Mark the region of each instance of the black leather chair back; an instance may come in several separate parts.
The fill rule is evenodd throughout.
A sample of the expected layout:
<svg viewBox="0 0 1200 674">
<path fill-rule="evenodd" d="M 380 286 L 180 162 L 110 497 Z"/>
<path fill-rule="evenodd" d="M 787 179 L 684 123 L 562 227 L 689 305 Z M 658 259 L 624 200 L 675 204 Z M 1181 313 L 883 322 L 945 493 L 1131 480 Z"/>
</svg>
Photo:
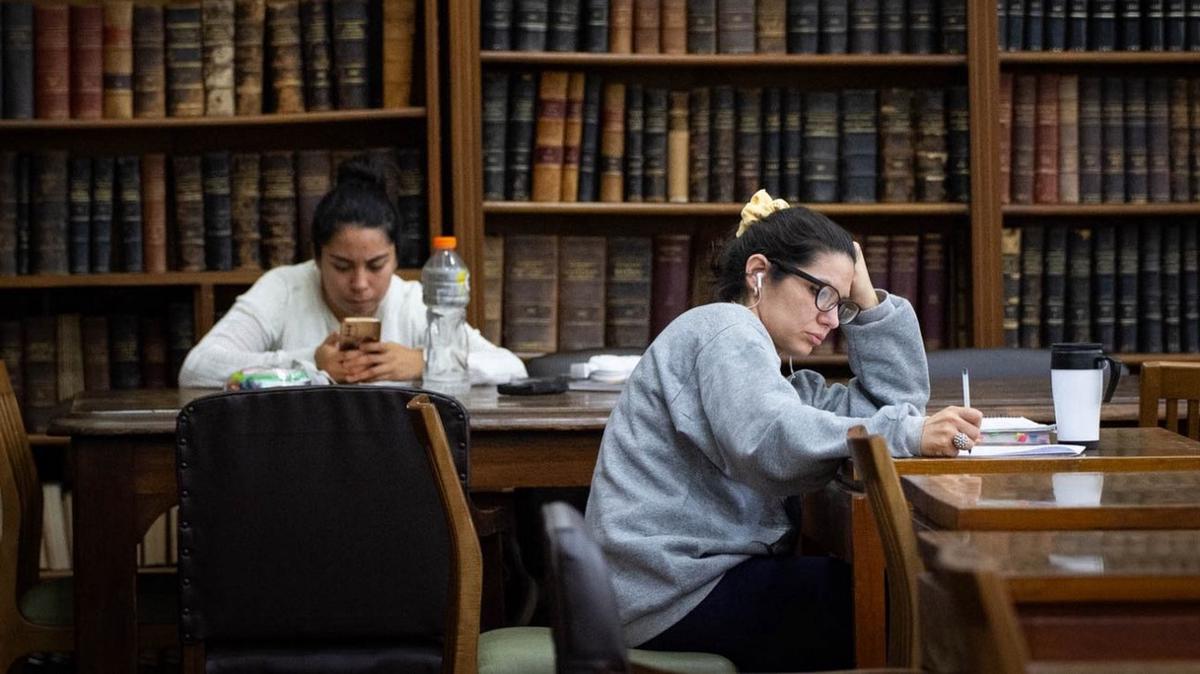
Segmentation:
<svg viewBox="0 0 1200 674">
<path fill-rule="evenodd" d="M 575 508 L 564 502 L 553 502 L 543 506 L 542 511 L 546 543 L 546 579 L 558 674 L 595 674 L 624 673 L 629 671 L 629 662 L 609 570 L 598 544 L 592 539 L 582 518 Z"/>
<path fill-rule="evenodd" d="M 209 672 L 260 671 L 439 671 L 442 635 L 446 631 L 450 560 L 448 522 L 426 451 L 415 436 L 406 404 L 423 392 L 436 404 L 448 436 L 461 481 L 468 478 L 468 419 L 465 409 L 453 398 L 416 389 L 368 386 L 322 386 L 273 389 L 214 395 L 187 404 L 177 423 L 177 464 L 179 491 L 179 574 L 181 586 L 181 636 L 185 642 L 205 641 Z"/>
</svg>

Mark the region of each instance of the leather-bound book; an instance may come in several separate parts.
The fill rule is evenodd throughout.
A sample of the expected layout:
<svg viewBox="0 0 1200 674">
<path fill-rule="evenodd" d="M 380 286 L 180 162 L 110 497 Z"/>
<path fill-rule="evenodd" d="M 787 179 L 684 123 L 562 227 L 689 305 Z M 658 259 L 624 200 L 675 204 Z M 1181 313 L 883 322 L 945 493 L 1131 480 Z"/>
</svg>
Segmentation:
<svg viewBox="0 0 1200 674">
<path fill-rule="evenodd" d="M 756 0 L 756 53 L 785 53 L 787 49 L 787 0 Z M 878 0 L 863 0 L 867 2 L 874 2 Z"/>
<path fill-rule="evenodd" d="M 1182 317 L 1181 274 L 1181 226 L 1179 222 L 1166 221 L 1162 224 L 1161 263 L 1162 297 L 1162 349 L 1169 353 L 1179 353 L 1182 349 L 1181 321 Z M 1196 225 L 1189 224 L 1193 229 Z"/>
<path fill-rule="evenodd" d="M 580 43 L 583 52 L 602 53 L 609 51 L 609 0 L 582 0 L 583 21 L 580 30 Z"/>
<path fill-rule="evenodd" d="M 103 114 L 105 118 L 130 119 L 134 114 L 134 104 L 133 3 L 126 1 L 104 2 L 102 17 L 102 60 L 99 65 L 102 72 Z M 76 75 L 73 71 L 73 79 L 77 82 Z M 92 68 L 98 65 L 92 60 Z"/>
<path fill-rule="evenodd" d="M 644 152 L 644 87 L 640 84 L 631 83 L 627 86 L 626 93 L 625 146 L 624 171 L 624 199 L 628 202 L 640 202 L 644 200 L 643 186 L 645 157 Z"/>
<path fill-rule="evenodd" d="M 689 307 L 689 272 L 691 261 L 691 234 L 659 234 L 654 237 L 653 250 L 650 338 L 652 340 L 669 324 Z"/>
<path fill-rule="evenodd" d="M 921 237 L 920 294 L 918 302 L 919 321 L 926 351 L 941 349 L 946 346 L 946 262 L 944 236 L 939 232 L 926 232 Z"/>
<path fill-rule="evenodd" d="M 17 220 L 18 198 L 17 174 L 18 154 L 10 151 L 0 151 L 0 276 L 12 276 L 17 274 Z"/>
<path fill-rule="evenodd" d="M 1044 74 L 1038 76 L 1037 85 L 1035 139 L 1035 169 L 1033 195 L 1035 203 L 1059 203 L 1059 117 L 1058 106 L 1059 80 L 1057 74 Z"/>
<path fill-rule="evenodd" d="M 202 45 L 203 75 L 205 94 L 205 114 L 209 116 L 233 116 L 235 109 L 234 84 L 235 12 L 234 0 L 202 0 Z"/>
<path fill-rule="evenodd" d="M 271 104 L 263 107 L 272 112 L 289 114 L 305 112 L 303 86 L 302 41 L 298 0 L 268 0 L 266 5 L 265 36 L 267 59 L 266 73 L 271 85 L 265 92 L 270 94 Z"/>
<path fill-rule="evenodd" d="M 819 30 L 820 22 L 820 0 L 788 0 L 788 52 L 793 53 L 818 53 L 820 44 Z"/>
<path fill-rule="evenodd" d="M 1089 25 L 1089 44 L 1091 49 L 1097 51 L 1112 51 L 1116 49 L 1117 37 L 1116 32 L 1116 8 L 1117 0 L 1091 0 L 1089 7 L 1090 20 Z"/>
<path fill-rule="evenodd" d="M 1004 345 L 1009 348 L 1020 348 L 1019 332 L 1021 312 L 1021 229 L 1014 227 L 1004 227 L 1001 233 L 1001 263 L 1003 298 L 1002 325 Z"/>
<path fill-rule="evenodd" d="M 1166 77 L 1152 77 L 1147 80 L 1147 124 L 1146 129 L 1148 144 L 1147 150 L 1148 192 L 1149 202 L 1171 202 L 1170 145 L 1170 86 Z"/>
<path fill-rule="evenodd" d="M 168 362 L 166 337 L 161 318 L 145 316 L 140 318 L 141 368 L 142 388 L 166 388 L 168 377 Z"/>
<path fill-rule="evenodd" d="M 126 272 L 144 272 L 143 243 L 143 209 L 142 204 L 140 158 L 136 156 L 121 156 L 116 158 L 115 167 L 115 222 L 119 244 L 116 252 L 119 262 L 117 269 Z"/>
<path fill-rule="evenodd" d="M 915 198 L 915 181 L 914 166 L 915 156 L 912 121 L 912 104 L 913 92 L 908 89 L 885 89 L 880 92 L 879 124 L 881 132 L 881 164 L 883 183 L 882 201 L 897 203 L 913 202 Z"/>
<path fill-rule="evenodd" d="M 689 149 L 691 141 L 689 126 L 689 95 L 687 91 L 673 91 L 670 95 L 670 106 L 668 114 L 667 153 L 667 200 L 674 203 L 686 203 L 689 198 Z"/>
<path fill-rule="evenodd" d="M 599 75 L 585 76 L 584 95 L 582 110 L 582 131 L 580 143 L 579 168 L 576 197 L 578 201 L 595 202 L 598 198 L 599 148 L 601 129 L 601 115 L 603 82 Z"/>
<path fill-rule="evenodd" d="M 166 158 L 164 154 L 152 153 L 141 156 L 143 268 L 147 273 L 164 273 L 168 270 L 167 257 L 167 205 L 166 182 Z"/>
<path fill-rule="evenodd" d="M 506 169 L 507 181 L 506 191 L 508 199 L 515 201 L 526 201 L 531 199 L 531 181 L 535 120 L 534 112 L 538 94 L 538 83 L 537 74 L 530 72 L 514 72 L 510 84 L 507 141 L 508 145 Z"/>
<path fill-rule="evenodd" d="M 261 189 L 260 156 L 256 153 L 233 153 L 231 161 L 231 214 L 234 269 L 258 270 L 262 268 L 261 259 L 260 207 Z"/>
<path fill-rule="evenodd" d="M 802 131 L 803 101 L 799 88 L 788 87 L 783 90 L 782 99 L 781 154 L 781 185 L 782 197 L 789 202 L 797 202 L 801 200 L 803 129 Z"/>
<path fill-rule="evenodd" d="M 168 302 L 166 309 L 166 319 L 165 323 L 167 356 L 167 386 L 174 387 L 178 385 L 178 374 L 188 353 L 194 345 L 195 341 L 194 318 L 192 306 L 189 302 Z"/>
<path fill-rule="evenodd" d="M 1003 41 L 1008 51 L 1020 51 L 1025 49 L 1025 32 L 1026 0 L 1006 0 L 1007 4 L 1005 13 L 1006 21 L 1006 35 Z"/>
<path fill-rule="evenodd" d="M 1127 77 L 1124 82 L 1125 92 L 1124 118 L 1125 162 L 1124 175 L 1127 201 L 1134 203 L 1144 203 L 1148 201 L 1148 165 L 1147 102 L 1146 79 L 1139 77 Z"/>
<path fill-rule="evenodd" d="M 68 235 L 69 271 L 73 274 L 89 273 L 91 210 L 92 163 L 89 157 L 73 156 L 69 158 L 68 196 Z M 5 238 L 4 231 L 0 231 L 0 254 L 4 248 Z M 10 239 L 15 243 L 15 228 Z M 3 264 L 0 262 L 0 273 L 3 273 Z M 4 181 L 6 176 L 0 175 L 0 181 Z M 5 207 L 0 203 L 0 211 Z"/>
<path fill-rule="evenodd" d="M 31 215 L 30 211 L 31 201 L 31 186 L 33 166 L 33 157 L 28 154 L 21 154 L 17 156 L 15 177 L 16 195 L 16 253 L 17 275 L 31 274 Z"/>
<path fill-rule="evenodd" d="M 1144 0 L 1143 17 L 1142 24 L 1143 40 L 1145 48 L 1150 51 L 1164 51 L 1166 46 L 1166 5 L 1169 0 Z"/>
<path fill-rule="evenodd" d="M 876 201 L 878 146 L 879 130 L 877 118 L 877 92 L 873 90 L 846 90 L 841 93 L 842 111 L 841 138 L 841 193 L 843 202 L 865 203 Z M 936 149 L 931 141 L 921 144 L 921 136 L 918 140 L 922 154 L 918 157 L 925 157 Z M 944 186 L 945 136 L 943 122 L 941 142 L 940 158 Z M 936 130 L 931 124 L 927 130 L 932 133 Z M 920 167 L 922 159 L 918 159 Z"/>
<path fill-rule="evenodd" d="M 762 156 L 762 88 L 738 88 L 737 94 L 736 169 L 734 200 L 746 202 L 761 186 L 762 180 L 761 168 Z"/>
<path fill-rule="evenodd" d="M 1025 24 L 1024 49 L 1030 51 L 1042 51 L 1044 47 L 1044 28 L 1043 21 L 1045 13 L 1046 0 L 1025 0 L 1026 9 Z"/>
<path fill-rule="evenodd" d="M 617 82 L 605 82 L 604 87 L 601 114 L 601 128 L 599 158 L 599 200 L 605 202 L 623 202 L 625 133 L 625 112 L 626 84 Z"/>
<path fill-rule="evenodd" d="M 1169 167 L 1171 200 L 1177 202 L 1186 202 L 1191 200 L 1189 173 L 1190 159 L 1190 130 L 1188 80 L 1184 78 L 1172 78 L 1170 82 L 1169 117 Z"/>
<path fill-rule="evenodd" d="M 549 8 L 547 50 L 557 52 L 574 52 L 579 51 L 580 4 L 582 0 L 551 0 Z"/>
<path fill-rule="evenodd" d="M 838 155 L 839 115 L 838 94 L 831 92 L 812 92 L 805 95 L 805 113 L 803 123 L 804 155 L 802 162 L 804 181 L 804 200 L 810 202 L 833 202 L 838 200 L 839 159 Z"/>
<path fill-rule="evenodd" d="M 330 0 L 301 0 L 300 11 L 302 34 L 302 45 L 305 79 L 305 111 L 327 111 L 333 109 L 332 45 L 330 9 Z"/>
<path fill-rule="evenodd" d="M 711 137 L 712 149 L 710 169 L 710 200 L 714 202 L 729 203 L 734 201 L 735 188 L 736 136 L 737 135 L 736 96 L 733 88 L 729 86 L 717 86 L 712 88 L 712 133 Z"/>
<path fill-rule="evenodd" d="M 1033 203 L 1036 157 L 1036 126 L 1037 77 L 1032 75 L 1017 75 L 1014 80 L 1013 97 L 1013 128 L 1011 176 L 1012 190 L 1011 198 L 1013 203 Z"/>
<path fill-rule="evenodd" d="M 1088 47 L 1088 20 L 1089 0 L 1067 0 L 1066 48 L 1072 51 L 1085 51 Z"/>
<path fill-rule="evenodd" d="M 889 291 L 914 303 L 919 302 L 919 260 L 920 238 L 917 234 L 898 234 L 891 237 L 890 244 L 889 270 L 888 275 L 891 286 Z"/>
<path fill-rule="evenodd" d="M 263 110 L 263 76 L 265 20 L 265 0 L 235 0 L 235 47 L 234 60 L 235 90 L 235 110 L 237 115 L 254 115 L 261 114 Z"/>
<path fill-rule="evenodd" d="M 264 268 L 270 268 L 294 263 L 296 247 L 296 209 L 295 174 L 293 154 L 287 151 L 270 151 L 261 154 L 262 190 L 260 206 L 263 260 Z"/>
<path fill-rule="evenodd" d="M 505 155 L 505 145 L 508 140 L 509 114 L 509 73 L 504 71 L 485 71 L 484 76 L 484 153 L 484 200 L 504 200 L 505 170 L 507 159 Z"/>
<path fill-rule="evenodd" d="M 504 345 L 511 350 L 521 352 L 553 352 L 557 349 L 559 244 L 557 235 L 507 235 L 505 239 Z"/>
<path fill-rule="evenodd" d="M 340 0 L 332 3 L 333 29 L 333 59 L 338 109 L 362 109 L 370 106 L 369 85 L 370 81 L 368 57 L 368 38 L 371 30 L 367 0 Z"/>
<path fill-rule="evenodd" d="M 846 53 L 848 49 L 848 36 L 849 10 L 847 0 L 820 0 L 820 14 L 819 25 L 820 53 Z M 910 37 L 917 26 L 913 23 L 918 17 L 913 16 L 910 7 Z M 910 0 L 910 3 L 920 3 L 928 0 Z"/>
<path fill-rule="evenodd" d="M 200 1 L 172 0 L 165 6 L 164 17 L 166 44 L 167 90 L 167 109 L 170 116 L 187 117 L 204 115 L 204 103 L 202 14 Z"/>
<path fill-rule="evenodd" d="M 926 203 L 939 203 L 946 200 L 946 94 L 942 89 L 918 89 L 913 98 L 913 149 L 916 159 L 913 171 L 917 186 L 917 200 Z"/>
<path fill-rule="evenodd" d="M 8 1 L 0 4 L 2 56 L 3 94 L 3 117 L 9 119 L 28 119 L 34 117 L 34 19 L 32 2 Z"/>
<path fill-rule="evenodd" d="M 935 5 L 934 0 L 908 0 L 908 31 L 907 38 L 908 52 L 916 54 L 928 54 L 933 53 L 934 37 L 934 21 Z M 823 3 L 822 9 L 826 8 Z"/>
<path fill-rule="evenodd" d="M 942 0 L 940 10 L 941 22 L 940 27 L 942 52 L 948 54 L 965 54 L 967 50 L 966 27 L 966 0 Z M 1051 2 L 1065 3 L 1066 0 L 1051 0 Z M 1065 14 L 1062 18 L 1065 23 Z"/>
<path fill-rule="evenodd" d="M 549 0 L 514 0 L 515 48 L 521 51 L 546 51 L 549 13 Z"/>
<path fill-rule="evenodd" d="M 880 52 L 887 54 L 897 54 L 906 52 L 906 26 L 907 20 L 905 4 L 905 0 L 880 0 Z M 1001 36 L 1004 32 L 1004 20 L 1002 16 L 998 20 L 1001 27 Z M 1002 7 L 1004 0 L 999 0 L 998 4 Z M 1001 43 L 1001 49 L 1005 48 Z"/>
<path fill-rule="evenodd" d="M 133 7 L 132 45 L 133 53 L 133 115 L 139 118 L 160 118 L 166 116 L 166 90 L 165 41 L 163 7 L 161 0 L 139 1 Z"/>
<path fill-rule="evenodd" d="M 1182 317 L 1181 328 L 1182 350 L 1189 353 L 1200 352 L 1200 228 L 1193 226 L 1184 226 L 1181 231 L 1181 279 Z"/>
<path fill-rule="evenodd" d="M 103 102 L 105 13 L 109 8 L 94 4 L 78 4 L 70 6 L 70 45 L 71 61 L 70 65 L 71 117 L 82 119 L 97 119 L 103 116 L 104 109 Z M 130 3 L 110 3 L 114 6 L 128 5 Z M 132 66 L 131 58 L 126 61 L 126 65 Z"/>
<path fill-rule="evenodd" d="M 499 346 L 502 342 L 503 331 L 504 263 L 504 238 L 500 235 L 485 235 L 483 247 L 482 290 L 484 309 L 484 317 L 481 332 L 486 340 Z"/>
<path fill-rule="evenodd" d="M 84 316 L 81 320 L 81 330 L 83 361 L 84 389 L 90 391 L 110 391 L 110 356 L 108 320 L 106 316 Z"/>
<path fill-rule="evenodd" d="M 1190 181 L 1190 190 L 1194 199 L 1200 198 L 1200 159 L 1200 120 L 1200 78 L 1191 78 L 1189 82 L 1189 105 L 1191 129 L 1191 146 Z"/>
<path fill-rule="evenodd" d="M 997 97 L 998 131 L 999 172 L 1000 184 L 1000 200 L 1002 204 L 1012 203 L 1013 107 L 1013 75 L 1009 73 L 1000 73 Z"/>
<path fill-rule="evenodd" d="M 126 314 L 111 314 L 108 318 L 109 323 L 110 365 L 110 383 L 113 390 L 124 390 L 142 388 L 142 375 L 140 357 L 139 317 Z"/>
<path fill-rule="evenodd" d="M 1043 297 L 1044 249 L 1045 232 L 1041 225 L 1028 225 L 1023 228 L 1021 236 L 1021 308 L 1019 334 L 1021 348 L 1041 348 L 1041 319 L 1043 308 L 1042 295 Z"/>
<path fill-rule="evenodd" d="M 710 163 L 712 128 L 711 89 L 707 87 L 699 87 L 691 90 L 689 98 L 689 108 L 688 131 L 689 136 L 687 178 L 688 182 L 688 201 L 701 203 L 709 200 Z"/>
<path fill-rule="evenodd" d="M 1116 231 L 1113 225 L 1098 225 L 1093 228 L 1093 245 L 1092 306 L 1093 325 L 1092 338 L 1101 343 L 1105 351 L 1111 352 L 1116 350 Z"/>
<path fill-rule="evenodd" d="M 312 231 L 315 213 L 319 203 L 332 186 L 331 158 L 328 150 L 301 150 L 296 152 L 297 194 L 297 259 L 304 262 L 313 256 L 313 240 Z"/>
<path fill-rule="evenodd" d="M 762 109 L 762 134 L 761 153 L 762 157 L 761 172 L 761 187 L 768 190 L 770 194 L 777 195 L 781 194 L 782 167 L 781 162 L 782 140 L 782 93 L 778 87 L 763 88 Z M 870 112 L 874 117 L 874 106 Z M 872 146 L 876 143 L 873 135 Z"/>
<path fill-rule="evenodd" d="M 661 0 L 634 0 L 633 33 L 633 49 L 634 53 L 652 54 L 661 52 Z"/>
<path fill-rule="evenodd" d="M 1103 196 L 1103 180 L 1104 150 L 1102 114 L 1102 89 L 1100 77 L 1081 77 L 1079 81 L 1078 139 L 1079 153 L 1079 184 L 1080 202 L 1090 204 L 1101 203 Z"/>
<path fill-rule="evenodd" d="M 24 418 L 27 432 L 44 433 L 53 414 L 57 402 L 56 387 L 56 318 L 52 316 L 37 316 L 25 318 L 23 348 Z"/>
<path fill-rule="evenodd" d="M 613 53 L 633 53 L 634 9 L 634 0 L 611 0 L 610 9 L 610 42 L 609 51 Z"/>
<path fill-rule="evenodd" d="M 862 237 L 862 250 L 869 275 L 875 287 L 886 289 L 891 287 L 889 274 L 890 254 L 890 236 L 883 234 L 872 234 Z"/>
<path fill-rule="evenodd" d="M 1189 49 L 1193 51 L 1200 50 L 1200 1 L 1196 0 L 1185 0 L 1187 44 Z"/>
<path fill-rule="evenodd" d="M 649 343 L 650 327 L 652 268 L 653 256 L 651 239 L 647 237 L 625 237 L 615 236 L 608 239 L 606 288 L 606 330 L 605 345 L 609 347 L 644 347 Z"/>
<path fill-rule="evenodd" d="M 755 38 L 756 26 L 755 3 L 750 0 L 717 0 L 717 44 L 719 53 L 734 54 L 747 54 L 755 52 Z"/>
<path fill-rule="evenodd" d="M 569 74 L 565 71 L 543 71 L 541 77 L 538 92 L 538 103 L 535 142 L 533 157 L 533 175 L 532 200 L 537 201 L 560 201 L 562 193 L 562 178 L 563 148 Z"/>
<path fill-rule="evenodd" d="M 687 49 L 689 53 L 704 54 L 715 54 L 717 49 L 716 0 L 687 0 L 686 10 L 687 28 Z"/>
<path fill-rule="evenodd" d="M 205 238 L 205 251 L 206 269 L 211 270 L 232 270 L 232 234 L 231 211 L 230 162 L 229 152 L 210 152 L 204 154 L 202 159 L 203 171 L 204 226 Z"/>
<path fill-rule="evenodd" d="M 1187 31 L 1186 0 L 1166 0 L 1166 17 L 1164 29 L 1164 39 L 1166 51 L 1181 51 L 1187 48 Z"/>
<path fill-rule="evenodd" d="M 1117 0 L 1117 10 L 1119 21 L 1119 36 L 1120 48 L 1125 51 L 1138 51 L 1142 49 L 1142 40 L 1141 35 L 1142 29 L 1141 0 Z"/>
<path fill-rule="evenodd" d="M 643 166 L 643 197 L 646 202 L 665 203 L 667 195 L 667 153 L 668 93 L 666 89 L 658 87 L 646 87 L 644 91 Z"/>
<path fill-rule="evenodd" d="M 1121 352 L 1138 352 L 1139 326 L 1142 318 L 1139 314 L 1139 255 L 1140 239 L 1138 226 L 1131 223 L 1123 223 L 1118 227 L 1117 238 L 1116 271 L 1116 349 Z"/>
<path fill-rule="evenodd" d="M 506 150 L 508 119 L 508 106 L 509 72 L 488 70 L 483 73 L 482 101 L 483 105 L 482 123 L 483 127 L 482 148 L 483 172 L 483 200 L 501 200 L 505 199 L 506 167 L 507 161 Z"/>
<path fill-rule="evenodd" d="M 563 236 L 559 238 L 558 271 L 558 350 L 565 352 L 604 347 L 605 309 L 606 238 L 597 236 Z"/>
<path fill-rule="evenodd" d="M 1160 223 L 1152 221 L 1141 224 L 1140 230 L 1138 271 L 1139 281 L 1139 313 L 1138 317 L 1140 351 L 1146 353 L 1158 353 L 1164 351 L 1163 328 L 1162 250 L 1162 228 Z"/>
<path fill-rule="evenodd" d="M 687 0 L 661 0 L 661 18 L 660 49 L 662 53 L 671 54 L 682 54 L 687 53 L 687 32 L 688 28 L 687 7 Z"/>
<path fill-rule="evenodd" d="M 112 231 L 114 208 L 115 159 L 110 157 L 94 157 L 92 164 L 90 243 L 89 265 L 91 273 L 106 273 L 112 270 Z"/>
<path fill-rule="evenodd" d="M 68 156 L 65 151 L 51 150 L 37 153 L 33 157 L 30 198 L 30 247 L 32 255 L 31 272 L 35 274 L 69 274 L 68 235 L 67 221 L 68 209 Z"/>
<path fill-rule="evenodd" d="M 880 22 L 880 6 L 879 0 L 851 0 L 849 12 L 849 41 L 848 52 L 853 53 L 871 54 L 879 52 Z M 943 0 L 943 7 L 951 4 L 957 0 Z"/>
<path fill-rule="evenodd" d="M 1059 75 L 1058 92 L 1058 194 L 1060 203 L 1080 203 L 1079 149 L 1079 77 L 1075 75 Z"/>
<path fill-rule="evenodd" d="M 34 98 L 37 117 L 43 119 L 66 119 L 70 117 L 70 88 L 69 9 L 66 3 L 34 3 Z"/>
<path fill-rule="evenodd" d="M 56 316 L 56 398 L 60 401 L 69 401 L 85 389 L 85 379 L 80 314 L 60 314 Z"/>
<path fill-rule="evenodd" d="M 399 258 L 402 266 L 412 268 L 420 267 L 425 262 L 429 249 L 426 201 L 424 189 L 426 183 L 424 154 L 419 147 L 402 147 L 395 150 L 399 181 L 398 192 L 398 208 L 403 220 L 403 227 L 397 235 Z"/>
<path fill-rule="evenodd" d="M 481 35 L 480 46 L 482 50 L 512 50 L 513 0 L 482 0 L 480 5 L 481 19 Z"/>
<path fill-rule="evenodd" d="M 950 201 L 965 203 L 970 201 L 970 154 L 969 103 L 968 88 L 964 86 L 950 86 L 946 91 L 947 123 L 947 196 Z"/>
<path fill-rule="evenodd" d="M 172 158 L 172 166 L 174 191 L 175 227 L 175 240 L 177 248 L 176 265 L 180 271 L 202 271 L 206 269 L 205 260 L 203 182 L 203 170 L 201 158 L 197 155 L 177 155 Z"/>
<path fill-rule="evenodd" d="M 1067 243 L 1068 234 L 1066 224 L 1051 224 L 1046 227 L 1045 232 L 1043 268 L 1043 299 L 1042 344 L 1052 344 L 1064 341 L 1066 320 L 1066 289 Z"/>
</svg>

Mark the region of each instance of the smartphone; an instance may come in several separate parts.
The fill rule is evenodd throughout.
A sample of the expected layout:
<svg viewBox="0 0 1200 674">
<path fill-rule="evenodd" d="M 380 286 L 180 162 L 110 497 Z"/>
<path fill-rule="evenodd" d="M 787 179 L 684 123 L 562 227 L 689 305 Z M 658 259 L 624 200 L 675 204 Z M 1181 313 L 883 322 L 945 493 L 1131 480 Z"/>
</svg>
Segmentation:
<svg viewBox="0 0 1200 674">
<path fill-rule="evenodd" d="M 368 317 L 348 317 L 343 319 L 340 328 L 340 334 L 339 349 L 343 351 L 358 349 L 363 342 L 379 341 L 381 337 L 381 323 L 379 319 Z"/>
<path fill-rule="evenodd" d="M 518 379 L 504 384 L 498 384 L 497 389 L 498 393 L 506 395 L 534 395 L 562 393 L 568 391 L 568 383 L 566 379 L 561 377 L 543 377 L 539 378 Z"/>
</svg>

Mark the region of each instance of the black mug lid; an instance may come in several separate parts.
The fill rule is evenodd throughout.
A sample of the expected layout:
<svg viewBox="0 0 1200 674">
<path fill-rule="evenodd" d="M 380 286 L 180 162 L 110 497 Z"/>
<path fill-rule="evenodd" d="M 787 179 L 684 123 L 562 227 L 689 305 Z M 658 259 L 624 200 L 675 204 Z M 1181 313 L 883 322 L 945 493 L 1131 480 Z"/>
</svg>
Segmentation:
<svg viewBox="0 0 1200 674">
<path fill-rule="evenodd" d="M 1051 369 L 1073 369 L 1078 370 L 1089 369 L 1103 369 L 1103 363 L 1100 359 L 1104 356 L 1102 344 L 1098 343 L 1091 343 L 1080 342 L 1076 343 L 1055 343 L 1051 345 Z"/>
</svg>

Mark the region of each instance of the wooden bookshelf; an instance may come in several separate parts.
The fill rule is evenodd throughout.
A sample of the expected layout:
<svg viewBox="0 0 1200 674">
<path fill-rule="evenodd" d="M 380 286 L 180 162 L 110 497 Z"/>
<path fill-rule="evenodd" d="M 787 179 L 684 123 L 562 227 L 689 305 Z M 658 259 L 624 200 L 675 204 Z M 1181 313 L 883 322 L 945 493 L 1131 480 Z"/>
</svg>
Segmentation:
<svg viewBox="0 0 1200 674">
<path fill-rule="evenodd" d="M 250 286 L 265 272 L 258 270 L 236 270 L 230 271 L 179 272 L 155 273 L 117 273 L 95 274 L 0 276 L 0 289 L 88 288 L 109 287 L 220 286 Z M 396 272 L 404 280 L 419 280 L 421 269 L 401 269 Z"/>
<path fill-rule="evenodd" d="M 673 217 L 710 216 L 724 216 L 737 217 L 744 205 L 739 203 L 648 203 L 626 202 L 617 203 L 595 202 L 532 202 L 488 201 L 483 203 L 483 214 L 508 214 L 558 216 L 581 215 L 639 215 Z M 966 204 L 947 203 L 914 204 L 910 203 L 819 203 L 804 205 L 816 211 L 832 216 L 949 217 L 969 215 L 969 208 Z"/>
<path fill-rule="evenodd" d="M 1007 51 L 999 53 L 999 60 L 1002 65 L 1086 66 L 1126 66 L 1149 67 L 1157 65 L 1200 65 L 1200 51 L 1159 52 L 1137 51 L 1070 51 L 1052 52 L 1030 51 Z"/>
<path fill-rule="evenodd" d="M 486 65 L 497 64 L 544 67 L 585 67 L 660 68 L 783 69 L 884 69 L 888 70 L 918 68 L 933 69 L 966 67 L 967 57 L 959 55 L 935 54 L 926 55 L 910 54 L 756 54 L 736 55 L 587 53 L 500 51 L 481 51 L 480 62 Z"/>
<path fill-rule="evenodd" d="M 1002 207 L 1002 213 L 1006 216 L 1028 216 L 1073 218 L 1080 217 L 1127 218 L 1143 218 L 1173 216 L 1200 216 L 1200 202 L 1172 202 L 1170 203 L 1123 203 L 1101 204 L 1009 204 Z"/>
<path fill-rule="evenodd" d="M 11 132 L 88 130 L 104 132 L 122 129 L 146 130 L 150 129 L 197 130 L 207 131 L 245 127 L 263 127 L 270 126 L 289 127 L 301 133 L 307 126 L 316 129 L 336 124 L 359 124 L 383 121 L 421 120 L 427 117 L 426 107 L 406 107 L 391 109 L 344 110 L 287 114 L 270 114 L 230 116 L 178 117 L 115 119 L 68 119 L 54 120 L 36 119 L 22 120 L 0 119 L 0 133 Z"/>
</svg>

